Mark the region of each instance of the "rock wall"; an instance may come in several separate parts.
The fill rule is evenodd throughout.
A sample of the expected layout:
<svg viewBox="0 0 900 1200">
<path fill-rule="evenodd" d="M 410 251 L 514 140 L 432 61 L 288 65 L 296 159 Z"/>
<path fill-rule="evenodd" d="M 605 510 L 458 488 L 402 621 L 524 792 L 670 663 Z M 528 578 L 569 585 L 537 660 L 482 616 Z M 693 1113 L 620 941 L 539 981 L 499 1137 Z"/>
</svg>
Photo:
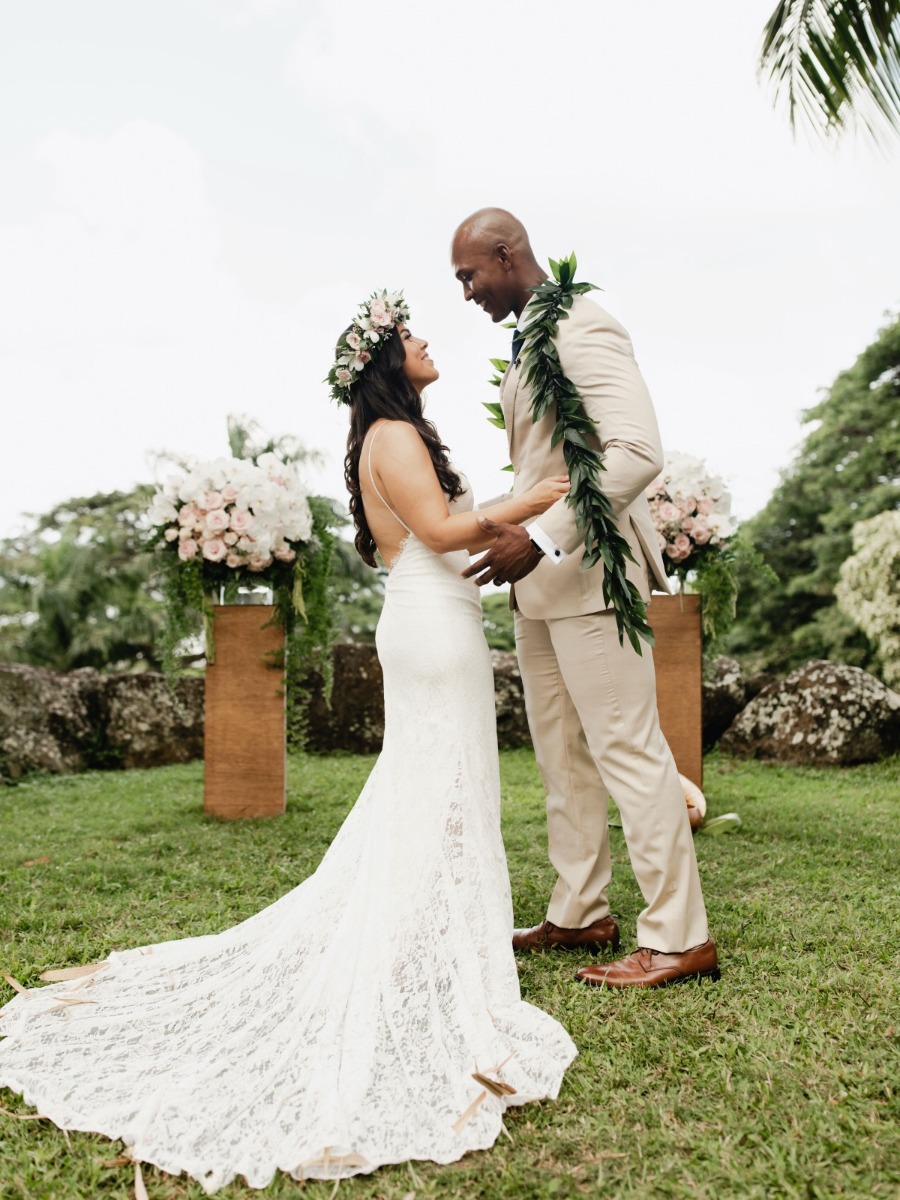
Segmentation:
<svg viewBox="0 0 900 1200">
<path fill-rule="evenodd" d="M 20 664 L 0 664 L 0 778 L 16 779 L 29 772 L 71 773 L 87 769 L 149 767 L 203 758 L 203 680 L 199 677 L 180 680 L 175 701 L 161 675 L 156 673 L 104 675 L 90 669 L 63 674 Z M 313 679 L 307 736 L 309 749 L 319 752 L 375 753 L 380 749 L 384 730 L 382 670 L 373 644 L 338 644 L 334 650 L 334 683 L 330 706 L 324 701 L 320 682 Z M 530 745 L 522 695 L 522 686 L 515 654 L 494 654 L 499 739 L 502 746 Z"/>
<path fill-rule="evenodd" d="M 71 773 L 86 769 L 147 767 L 189 761 L 203 756 L 203 681 L 199 677 L 180 680 L 174 701 L 161 674 L 104 675 L 89 668 L 66 674 L 19 664 L 0 664 L 0 777 L 14 780 L 29 772 Z"/>
</svg>

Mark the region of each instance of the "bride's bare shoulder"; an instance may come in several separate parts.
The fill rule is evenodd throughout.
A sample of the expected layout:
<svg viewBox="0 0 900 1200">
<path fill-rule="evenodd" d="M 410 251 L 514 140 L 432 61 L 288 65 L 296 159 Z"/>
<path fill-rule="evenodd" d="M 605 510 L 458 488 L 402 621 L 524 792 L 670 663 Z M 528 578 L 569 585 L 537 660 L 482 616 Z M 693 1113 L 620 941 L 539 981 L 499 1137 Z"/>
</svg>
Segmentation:
<svg viewBox="0 0 900 1200">
<path fill-rule="evenodd" d="M 413 425 L 408 421 L 384 419 L 373 426 L 368 435 L 369 439 L 378 436 L 378 446 L 396 455 L 418 455 L 423 451 L 427 451 L 420 435 Z"/>
</svg>

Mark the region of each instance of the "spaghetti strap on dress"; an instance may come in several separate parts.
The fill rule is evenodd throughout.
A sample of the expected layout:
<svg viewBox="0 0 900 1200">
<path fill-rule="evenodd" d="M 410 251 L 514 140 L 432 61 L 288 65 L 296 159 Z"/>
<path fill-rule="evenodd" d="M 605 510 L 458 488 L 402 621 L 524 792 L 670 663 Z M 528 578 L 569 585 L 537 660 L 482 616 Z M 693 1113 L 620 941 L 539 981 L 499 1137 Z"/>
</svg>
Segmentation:
<svg viewBox="0 0 900 1200">
<path fill-rule="evenodd" d="M 371 461 L 373 444 L 384 426 L 383 424 L 377 427 L 372 434 L 369 440 L 367 459 L 368 472 L 372 486 L 379 499 L 387 510 L 394 518 L 406 531 L 408 535 L 412 536 L 412 531 L 409 527 L 394 510 L 382 494 L 377 486 L 372 469 Z"/>
</svg>

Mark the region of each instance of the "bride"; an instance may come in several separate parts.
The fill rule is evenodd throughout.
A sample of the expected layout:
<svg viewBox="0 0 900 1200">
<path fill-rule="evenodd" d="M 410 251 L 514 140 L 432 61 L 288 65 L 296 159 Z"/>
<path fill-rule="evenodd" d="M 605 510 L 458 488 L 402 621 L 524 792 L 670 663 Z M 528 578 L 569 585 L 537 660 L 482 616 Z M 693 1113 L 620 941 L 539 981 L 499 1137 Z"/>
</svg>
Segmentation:
<svg viewBox="0 0 900 1200">
<path fill-rule="evenodd" d="M 422 411 L 421 390 L 438 377 L 425 340 L 412 335 L 401 295 L 373 295 L 341 338 L 329 379 L 334 397 L 349 404 L 350 430 L 345 468 L 359 554 L 373 565 L 376 549 L 390 568 L 377 638 L 385 689 L 385 746 L 364 788 L 315 874 L 261 913 L 222 933 L 114 952 L 100 965 L 56 973 L 56 982 L 17 994 L 0 1012 L 0 1080 L 63 1129 L 98 1132 L 124 1141 L 134 1160 L 194 1177 L 209 1194 L 241 1174 L 252 1187 L 265 1187 L 278 1169 L 298 1179 L 343 1177 L 412 1158 L 447 1163 L 496 1141 L 505 1107 L 555 1095 L 576 1048 L 555 1019 L 521 1000 L 511 945 L 512 915 L 509 882 L 499 826 L 499 789 L 491 662 L 483 636 L 477 587 L 459 574 L 490 539 L 479 526 L 468 489 Z M 559 477 L 491 510 L 499 521 L 521 523 L 543 512 L 568 489 Z"/>
</svg>

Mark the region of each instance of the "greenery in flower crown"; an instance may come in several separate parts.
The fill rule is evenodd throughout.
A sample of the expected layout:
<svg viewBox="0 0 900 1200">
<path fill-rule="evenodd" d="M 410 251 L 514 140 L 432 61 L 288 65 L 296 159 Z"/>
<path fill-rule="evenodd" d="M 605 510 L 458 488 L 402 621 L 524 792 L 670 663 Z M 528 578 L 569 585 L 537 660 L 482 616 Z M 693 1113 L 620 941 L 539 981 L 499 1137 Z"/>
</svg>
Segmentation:
<svg viewBox="0 0 900 1200">
<path fill-rule="evenodd" d="M 383 345 L 391 336 L 397 324 L 409 322 L 409 310 L 401 292 L 393 293 L 377 292 L 360 304 L 358 313 L 347 332 L 343 334 L 336 348 L 336 358 L 325 380 L 331 385 L 330 396 L 339 404 L 350 402 L 350 391 L 353 384 L 368 363 L 376 357 Z"/>
<path fill-rule="evenodd" d="M 549 260 L 553 277 L 532 288 L 533 298 L 529 301 L 521 357 L 524 380 L 533 393 L 532 418 L 537 423 L 552 407 L 557 417 L 550 444 L 555 447 L 562 442 L 571 489 L 566 501 L 575 511 L 577 525 L 584 538 L 583 570 L 604 562 L 603 598 L 614 610 L 620 645 L 626 636 L 636 652 L 641 655 L 641 638 L 652 647 L 655 638 L 647 620 L 646 607 L 636 586 L 626 577 L 626 561 L 635 561 L 629 545 L 617 527 L 611 505 L 600 484 L 600 473 L 605 470 L 605 454 L 588 442 L 598 434 L 595 425 L 585 409 L 576 386 L 564 375 L 554 341 L 561 321 L 567 318 L 575 296 L 594 290 L 595 284 L 574 281 L 577 260 L 574 253 L 559 261 Z"/>
</svg>

